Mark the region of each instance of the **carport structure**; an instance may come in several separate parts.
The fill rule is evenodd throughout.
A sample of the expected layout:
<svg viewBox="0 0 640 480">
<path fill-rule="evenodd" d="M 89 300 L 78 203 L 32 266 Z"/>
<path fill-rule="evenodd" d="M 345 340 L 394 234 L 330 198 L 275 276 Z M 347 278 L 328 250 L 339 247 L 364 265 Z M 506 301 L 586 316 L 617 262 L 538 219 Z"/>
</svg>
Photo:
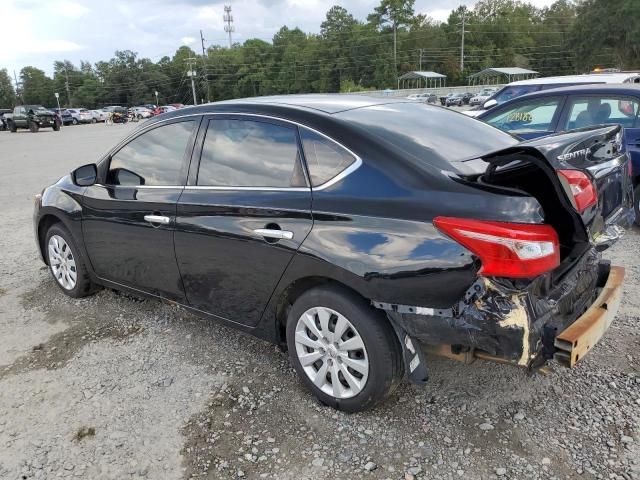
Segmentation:
<svg viewBox="0 0 640 480">
<path fill-rule="evenodd" d="M 509 83 L 513 81 L 535 78 L 539 73 L 535 71 L 518 67 L 502 67 L 498 68 L 488 68 L 481 71 L 468 77 L 468 85 L 485 85 L 492 84 Z"/>
<path fill-rule="evenodd" d="M 437 88 L 446 86 L 446 75 L 431 71 L 412 71 L 404 74 L 398 78 L 399 85 L 402 85 L 402 88 L 406 88 L 406 82 L 409 81 L 409 88 L 422 88 L 422 82 L 424 79 L 424 88 Z M 411 85 L 411 81 L 413 81 L 413 86 Z"/>
</svg>

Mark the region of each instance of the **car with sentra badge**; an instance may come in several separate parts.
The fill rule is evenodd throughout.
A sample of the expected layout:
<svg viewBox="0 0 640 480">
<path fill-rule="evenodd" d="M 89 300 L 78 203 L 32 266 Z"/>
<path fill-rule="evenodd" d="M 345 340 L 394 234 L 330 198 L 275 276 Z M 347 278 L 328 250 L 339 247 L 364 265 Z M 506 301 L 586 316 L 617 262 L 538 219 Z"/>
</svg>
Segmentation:
<svg viewBox="0 0 640 480">
<path fill-rule="evenodd" d="M 428 379 L 427 351 L 469 361 L 477 358 L 499 361 L 534 370 L 553 358 L 570 368 L 594 347 L 612 322 L 621 297 L 624 268 L 608 264 L 600 253 L 620 236 L 631 212 L 628 156 L 619 126 L 597 127 L 524 142 L 489 125 L 444 108 L 404 99 L 332 95 L 296 95 L 227 101 L 186 108 L 153 117 L 102 156 L 74 170 L 36 196 L 33 220 L 37 247 L 57 286 L 67 295 L 78 299 L 106 287 L 177 303 L 189 311 L 275 343 L 285 349 L 301 380 L 322 403 L 350 412 L 368 409 L 388 396 L 403 378 L 420 385 Z"/>
</svg>

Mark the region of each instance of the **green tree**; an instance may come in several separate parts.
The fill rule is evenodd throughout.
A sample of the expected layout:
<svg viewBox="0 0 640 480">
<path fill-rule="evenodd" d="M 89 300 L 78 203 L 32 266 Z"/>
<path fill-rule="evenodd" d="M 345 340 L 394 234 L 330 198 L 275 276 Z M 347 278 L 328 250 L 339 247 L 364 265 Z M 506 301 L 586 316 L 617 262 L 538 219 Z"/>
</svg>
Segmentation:
<svg viewBox="0 0 640 480">
<path fill-rule="evenodd" d="M 25 104 L 38 104 L 46 106 L 50 106 L 55 105 L 55 99 L 52 79 L 46 76 L 44 71 L 34 67 L 28 66 L 21 70 L 20 75 L 22 90 L 22 94 Z"/>
<path fill-rule="evenodd" d="M 11 108 L 14 106 L 16 99 L 15 91 L 13 85 L 6 68 L 2 68 L 4 69 L 0 69 L 0 108 Z"/>
<path fill-rule="evenodd" d="M 597 65 L 625 68 L 638 68 L 640 64 L 640 11 L 640 2 L 636 0 L 581 0 L 577 7 L 577 16 L 571 32 L 571 42 L 575 50 L 578 65 L 588 70 Z"/>
</svg>

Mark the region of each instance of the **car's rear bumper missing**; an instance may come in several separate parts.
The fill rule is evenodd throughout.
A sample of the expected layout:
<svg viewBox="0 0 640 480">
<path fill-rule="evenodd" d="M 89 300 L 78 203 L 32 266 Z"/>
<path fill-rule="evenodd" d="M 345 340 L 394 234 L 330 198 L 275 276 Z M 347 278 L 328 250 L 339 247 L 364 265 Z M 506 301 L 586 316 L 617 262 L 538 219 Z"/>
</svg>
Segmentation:
<svg viewBox="0 0 640 480">
<path fill-rule="evenodd" d="M 610 270 L 606 283 L 593 304 L 572 324 L 556 336 L 554 344 L 557 350 L 553 357 L 560 363 L 568 367 L 572 367 L 597 344 L 611 324 L 617 312 L 621 300 L 623 283 L 625 271 L 623 267 L 613 266 Z"/>
<path fill-rule="evenodd" d="M 553 358 L 571 367 L 594 346 L 611 324 L 620 300 L 624 269 L 620 267 L 611 267 L 608 262 L 602 261 L 596 248 L 590 248 L 563 273 L 554 273 L 542 276 L 527 285 L 518 282 L 480 277 L 457 304 L 448 309 L 438 309 L 373 302 L 376 307 L 385 310 L 395 326 L 432 352 L 468 362 L 478 358 L 500 361 L 535 369 Z"/>
</svg>

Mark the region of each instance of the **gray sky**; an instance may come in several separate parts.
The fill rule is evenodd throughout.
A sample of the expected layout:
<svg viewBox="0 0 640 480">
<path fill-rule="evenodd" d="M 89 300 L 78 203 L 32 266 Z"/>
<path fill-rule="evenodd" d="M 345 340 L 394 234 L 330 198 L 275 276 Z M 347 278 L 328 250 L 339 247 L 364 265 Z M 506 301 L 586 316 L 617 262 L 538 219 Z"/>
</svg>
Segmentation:
<svg viewBox="0 0 640 480">
<path fill-rule="evenodd" d="M 281 26 L 299 27 L 306 32 L 317 32 L 327 10 L 334 4 L 340 4 L 358 18 L 364 20 L 380 0 L 230 0 L 219 2 L 200 0 L 0 0 L 3 45 L 0 49 L 0 68 L 7 68 L 11 74 L 26 65 L 36 66 L 51 75 L 53 60 L 68 59 L 77 64 L 81 59 L 94 62 L 111 58 L 115 50 L 129 49 L 155 61 L 165 55 L 172 55 L 180 45 L 186 44 L 199 51 L 200 47 L 199 30 L 203 30 L 207 44 L 226 44 L 227 40 L 222 19 L 224 3 L 231 3 L 235 22 L 234 41 L 243 41 L 249 38 L 260 38 L 268 41 Z M 478 0 L 417 0 L 415 11 L 445 21 L 450 11 L 461 4 L 472 6 Z M 554 0 L 528 0 L 538 6 L 550 5 Z"/>
</svg>

